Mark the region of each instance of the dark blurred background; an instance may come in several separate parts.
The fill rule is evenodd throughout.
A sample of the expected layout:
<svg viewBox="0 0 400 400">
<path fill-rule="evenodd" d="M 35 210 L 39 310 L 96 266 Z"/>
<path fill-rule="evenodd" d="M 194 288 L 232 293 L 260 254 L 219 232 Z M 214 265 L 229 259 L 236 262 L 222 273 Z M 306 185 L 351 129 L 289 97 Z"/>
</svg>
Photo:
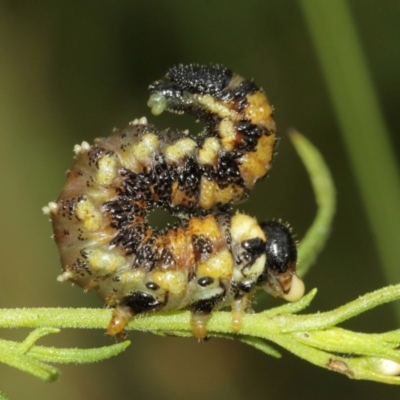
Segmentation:
<svg viewBox="0 0 400 400">
<path fill-rule="evenodd" d="M 300 240 L 315 215 L 315 204 L 309 180 L 287 136 L 287 128 L 294 127 L 304 133 L 322 152 L 332 172 L 338 190 L 338 209 L 331 237 L 324 252 L 306 278 L 307 288 L 318 287 L 319 293 L 310 311 L 328 310 L 389 283 L 384 280 L 359 194 L 340 137 L 339 130 L 300 8 L 296 1 L 275 0 L 242 2 L 201 0 L 195 1 L 44 1 L 9 0 L 0 2 L 0 160 L 1 188 L 0 205 L 1 227 L 0 256 L 2 275 L 0 307 L 101 307 L 95 295 L 56 281 L 60 268 L 57 251 L 50 238 L 51 228 L 40 208 L 57 197 L 64 181 L 64 174 L 71 164 L 73 144 L 108 135 L 114 126 L 122 127 L 135 118 L 145 115 L 160 128 L 171 127 L 201 130 L 189 118 L 166 115 L 154 118 L 146 107 L 148 84 L 176 63 L 220 63 L 254 80 L 265 89 L 276 110 L 276 118 L 282 138 L 277 158 L 269 178 L 260 183 L 249 200 L 238 208 L 260 219 L 279 218 L 290 221 Z M 286 352 L 281 360 L 276 360 L 238 342 L 213 339 L 205 344 L 192 339 L 166 338 L 131 332 L 132 346 L 119 357 L 97 364 L 82 366 L 61 366 L 62 374 L 58 382 L 49 384 L 0 364 L 0 387 L 13 399 L 74 399 L 78 400 L 131 398 L 140 399 L 275 399 L 398 398 L 400 389 L 371 382 L 352 381 L 344 376 L 309 365 Z M 400 3 L 390 0 L 350 0 L 350 6 L 397 154 L 399 145 L 400 61 L 398 45 L 400 37 Z M 94 347 L 112 342 L 100 331 L 67 331 L 41 342 L 64 347 Z M 344 325 L 367 333 L 396 328 L 393 310 L 387 305 Z M 21 330 L 0 332 L 3 338 L 22 339 L 28 332 Z M 279 304 L 272 299 L 267 306 Z"/>
</svg>

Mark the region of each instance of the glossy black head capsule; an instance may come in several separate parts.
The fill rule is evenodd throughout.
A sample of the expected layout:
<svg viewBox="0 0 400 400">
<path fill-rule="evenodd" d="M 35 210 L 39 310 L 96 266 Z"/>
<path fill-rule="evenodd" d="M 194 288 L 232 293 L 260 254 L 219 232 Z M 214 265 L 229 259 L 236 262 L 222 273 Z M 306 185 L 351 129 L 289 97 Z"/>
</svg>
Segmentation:
<svg viewBox="0 0 400 400">
<path fill-rule="evenodd" d="M 284 298 L 291 301 L 296 300 L 302 296 L 304 292 L 304 287 L 303 282 L 296 276 L 297 249 L 295 241 L 292 235 L 290 227 L 286 224 L 276 221 L 268 221 L 260 224 L 261 229 L 264 231 L 267 239 L 265 245 L 266 262 L 264 272 L 259 278 L 257 284 L 262 287 L 268 292 L 275 296 Z"/>
<path fill-rule="evenodd" d="M 268 221 L 260 224 L 260 226 L 264 232 L 267 238 L 266 247 L 266 252 L 268 268 L 276 274 L 281 274 L 287 272 L 289 269 L 293 271 L 295 270 L 297 259 L 297 247 L 292 235 L 290 227 L 286 224 L 276 221 Z"/>
</svg>

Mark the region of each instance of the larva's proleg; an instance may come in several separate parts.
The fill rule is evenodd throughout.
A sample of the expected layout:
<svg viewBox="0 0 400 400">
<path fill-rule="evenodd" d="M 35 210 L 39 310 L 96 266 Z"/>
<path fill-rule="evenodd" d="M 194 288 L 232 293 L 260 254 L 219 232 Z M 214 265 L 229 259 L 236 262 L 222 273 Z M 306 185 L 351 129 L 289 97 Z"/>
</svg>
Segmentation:
<svg viewBox="0 0 400 400">
<path fill-rule="evenodd" d="M 93 146 L 85 142 L 74 147 L 76 156 L 59 199 L 43 209 L 51 217 L 55 240 L 59 249 L 63 271 L 58 280 L 71 281 L 86 290 L 95 290 L 107 306 L 115 309 L 107 331 L 110 335 L 120 335 L 128 321 L 134 316 L 141 313 L 185 309 L 191 310 L 193 334 L 200 338 L 207 335 L 207 322 L 213 311 L 229 305 L 232 309 L 232 327 L 237 333 L 241 328 L 243 313 L 250 308 L 255 291 L 261 288 L 275 296 L 293 300 L 302 296 L 304 289 L 296 273 L 296 247 L 288 227 L 278 222 L 258 224 L 256 220 L 244 214 L 230 215 L 224 207 L 246 196 L 256 181 L 268 172 L 273 157 L 276 135 L 271 108 L 263 92 L 251 81 L 246 80 L 222 67 L 191 65 L 172 68 L 164 79 L 151 85 L 149 104 L 156 115 L 162 111 L 185 112 L 204 122 L 205 130 L 193 139 L 185 132 L 159 131 L 144 118 L 138 119 L 122 130 L 115 129 L 109 137 L 97 139 Z M 148 222 L 148 213 L 155 208 L 163 208 L 177 215 L 186 214 L 178 223 L 163 230 L 153 229 Z"/>
</svg>

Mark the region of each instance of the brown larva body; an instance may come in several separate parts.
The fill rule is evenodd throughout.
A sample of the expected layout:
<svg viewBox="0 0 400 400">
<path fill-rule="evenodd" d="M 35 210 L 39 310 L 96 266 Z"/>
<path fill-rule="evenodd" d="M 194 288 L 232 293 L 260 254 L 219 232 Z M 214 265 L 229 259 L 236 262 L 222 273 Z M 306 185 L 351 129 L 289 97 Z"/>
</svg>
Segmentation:
<svg viewBox="0 0 400 400">
<path fill-rule="evenodd" d="M 60 251 L 63 272 L 59 279 L 72 281 L 86 290 L 96 290 L 107 306 L 115 308 L 108 330 L 109 334 L 118 335 L 132 316 L 145 312 L 188 308 L 192 311 L 193 332 L 198 338 L 206 335 L 206 323 L 212 311 L 228 305 L 233 309 L 233 329 L 240 330 L 242 313 L 249 307 L 256 288 L 263 288 L 274 295 L 291 299 L 294 295 L 292 281 L 300 282 L 295 273 L 296 249 L 289 230 L 282 225 L 262 227 L 251 217 L 241 214 L 231 215 L 225 210 L 226 206 L 247 196 L 257 180 L 265 176 L 270 167 L 276 141 L 276 133 L 271 108 L 263 92 L 252 83 L 221 67 L 177 66 L 170 70 L 166 77 L 150 86 L 151 95 L 149 104 L 156 115 L 163 110 L 188 113 L 205 122 L 205 130 L 194 139 L 183 132 L 159 131 L 144 119 L 136 120 L 123 130 L 114 130 L 110 137 L 97 139 L 92 147 L 86 143 L 75 147 L 76 157 L 72 169 L 68 172 L 67 181 L 56 203 L 50 203 L 45 211 L 51 215 L 55 239 Z M 148 211 L 161 207 L 177 215 L 186 214 L 180 223 L 161 231 L 150 228 L 147 219 Z M 266 233 L 284 245 L 283 252 L 273 253 Z M 204 215 L 193 215 L 201 209 Z"/>
</svg>

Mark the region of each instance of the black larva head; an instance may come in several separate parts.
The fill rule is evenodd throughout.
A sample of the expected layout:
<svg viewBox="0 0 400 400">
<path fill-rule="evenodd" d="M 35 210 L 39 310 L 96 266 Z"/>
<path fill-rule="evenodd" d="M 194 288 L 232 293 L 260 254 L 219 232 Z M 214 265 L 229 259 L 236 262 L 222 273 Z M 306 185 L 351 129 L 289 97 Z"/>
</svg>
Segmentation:
<svg viewBox="0 0 400 400">
<path fill-rule="evenodd" d="M 186 111 L 191 105 L 193 94 L 207 95 L 205 94 L 218 95 L 230 84 L 233 75 L 232 71 L 223 67 L 216 65 L 212 65 L 208 66 L 195 64 L 183 65 L 181 64 L 170 69 L 164 79 L 156 81 L 149 86 L 149 90 L 151 94 L 148 104 L 152 109 L 153 114 L 157 115 L 161 113 L 165 110 L 179 113 Z"/>
<path fill-rule="evenodd" d="M 264 232 L 267 238 L 266 247 L 266 252 L 268 269 L 277 274 L 281 274 L 287 272 L 289 268 L 294 271 L 297 260 L 297 250 L 295 242 L 292 236 L 291 231 L 289 226 L 277 221 L 268 221 L 260 224 L 260 226 Z"/>
<path fill-rule="evenodd" d="M 291 233 L 289 226 L 277 221 L 270 221 L 259 224 L 266 236 L 267 240 L 264 245 L 264 249 L 266 257 L 265 269 L 258 279 L 257 285 L 263 287 L 263 289 L 275 296 L 284 298 L 290 301 L 296 300 L 302 296 L 304 291 L 304 286 L 301 280 L 297 276 L 295 271 L 297 259 L 297 250 L 296 245 Z"/>
</svg>

